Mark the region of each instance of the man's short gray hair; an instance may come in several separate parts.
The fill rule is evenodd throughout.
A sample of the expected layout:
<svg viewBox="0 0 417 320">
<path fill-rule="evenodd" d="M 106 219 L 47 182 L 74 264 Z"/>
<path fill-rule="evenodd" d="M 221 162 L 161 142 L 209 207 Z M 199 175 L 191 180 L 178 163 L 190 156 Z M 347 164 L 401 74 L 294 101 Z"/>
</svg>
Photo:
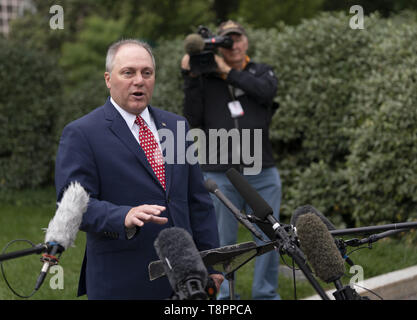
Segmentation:
<svg viewBox="0 0 417 320">
<path fill-rule="evenodd" d="M 111 73 L 112 70 L 114 65 L 114 58 L 116 54 L 121 47 L 125 45 L 131 45 L 129 44 L 137 45 L 143 48 L 148 52 L 151 57 L 154 68 L 155 69 L 156 68 L 155 59 L 153 55 L 151 46 L 147 43 L 143 41 L 135 39 L 122 39 L 112 44 L 108 49 L 106 56 L 106 60 L 105 64 L 106 70 L 107 72 Z"/>
</svg>

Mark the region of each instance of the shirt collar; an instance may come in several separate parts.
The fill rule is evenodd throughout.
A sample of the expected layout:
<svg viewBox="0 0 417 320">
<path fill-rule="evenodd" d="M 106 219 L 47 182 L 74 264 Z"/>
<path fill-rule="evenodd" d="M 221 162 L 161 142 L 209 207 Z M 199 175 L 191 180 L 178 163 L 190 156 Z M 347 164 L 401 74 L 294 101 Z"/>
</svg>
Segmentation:
<svg viewBox="0 0 417 320">
<path fill-rule="evenodd" d="M 116 103 L 112 97 L 110 97 L 110 100 L 116 109 L 121 115 L 127 124 L 130 129 L 135 125 L 136 117 L 136 115 L 128 112 L 122 108 Z M 149 126 L 151 122 L 150 114 L 147 106 L 142 112 L 140 115 L 144 120 L 147 125 Z"/>
</svg>

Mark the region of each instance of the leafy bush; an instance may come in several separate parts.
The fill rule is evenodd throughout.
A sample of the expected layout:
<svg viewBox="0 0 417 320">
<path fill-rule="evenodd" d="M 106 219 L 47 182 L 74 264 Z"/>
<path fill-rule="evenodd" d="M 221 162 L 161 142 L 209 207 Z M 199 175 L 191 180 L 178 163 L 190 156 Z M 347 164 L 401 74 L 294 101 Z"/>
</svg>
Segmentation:
<svg viewBox="0 0 417 320">
<path fill-rule="evenodd" d="M 270 29 L 247 29 L 250 40 L 250 54 L 254 61 L 264 62 L 273 66 L 280 81 L 276 100 L 281 106 L 274 117 L 271 130 L 276 160 L 283 180 L 283 195 L 282 216 L 285 220 L 300 205 L 310 203 L 330 217 L 334 223 L 347 226 L 404 220 L 415 216 L 415 184 L 417 180 L 413 174 L 415 157 L 412 149 L 415 133 L 413 124 L 416 99 L 415 93 L 416 23 L 415 14 L 402 14 L 389 19 L 382 18 L 376 14 L 365 17 L 365 30 L 354 30 L 349 27 L 350 16 L 343 13 L 325 13 L 314 19 L 306 20 L 297 26 L 280 25 Z M 177 39 L 158 43 L 157 60 L 159 66 L 154 103 L 175 112 L 182 111 L 181 79 L 178 68 L 183 53 L 182 42 Z M 389 120 L 379 118 L 390 115 Z M 390 130 L 384 127 L 388 122 Z"/>
<path fill-rule="evenodd" d="M 273 120 L 272 132 L 278 164 L 283 180 L 283 205 L 284 215 L 288 215 L 297 207 L 306 203 L 312 204 L 336 221 L 342 217 L 345 224 L 371 224 L 379 222 L 403 221 L 415 216 L 417 174 L 413 173 L 417 167 L 414 142 L 416 136 L 415 115 L 416 95 L 416 19 L 414 14 L 403 14 L 390 19 L 382 19 L 377 15 L 365 17 L 365 30 L 353 30 L 349 28 L 349 15 L 339 14 L 322 14 L 318 19 L 305 21 L 296 27 L 284 27 L 282 31 L 272 30 L 254 32 L 256 59 L 273 65 L 279 77 L 279 87 L 276 99 L 281 106 Z"/>
<path fill-rule="evenodd" d="M 373 70 L 357 90 L 355 101 L 367 116 L 360 126 L 353 131 L 351 149 L 351 153 L 348 158 L 346 171 L 353 199 L 353 213 L 356 220 L 363 223 L 375 220 L 391 221 L 396 222 L 416 217 L 417 191 L 417 110 L 416 106 L 417 98 L 417 37 L 416 24 L 415 20 L 401 25 L 387 23 L 382 30 L 381 35 L 386 34 L 379 42 L 374 42 L 372 48 L 372 55 L 376 58 L 368 60 Z"/>
<path fill-rule="evenodd" d="M 50 181 L 51 169 L 54 156 L 53 152 L 54 138 L 54 122 L 56 118 L 56 114 L 62 105 L 60 97 L 61 89 L 61 79 L 62 75 L 56 63 L 46 55 L 19 45 L 10 46 L 7 41 L 0 41 L 0 77 L 2 81 L 0 87 L 0 189 L 30 187 L 34 187 Z"/>
</svg>

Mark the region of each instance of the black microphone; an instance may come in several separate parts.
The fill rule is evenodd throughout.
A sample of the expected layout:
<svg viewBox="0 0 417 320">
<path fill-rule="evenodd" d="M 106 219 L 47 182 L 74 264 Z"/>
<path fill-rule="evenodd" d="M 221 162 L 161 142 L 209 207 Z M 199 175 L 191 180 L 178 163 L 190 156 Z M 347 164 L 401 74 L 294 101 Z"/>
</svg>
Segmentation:
<svg viewBox="0 0 417 320">
<path fill-rule="evenodd" d="M 185 38 L 184 43 L 184 48 L 185 52 L 189 54 L 190 56 L 192 55 L 201 53 L 204 50 L 205 44 L 204 40 L 201 35 L 197 34 L 190 34 Z"/>
<path fill-rule="evenodd" d="M 336 230 L 336 228 L 322 213 L 312 206 L 310 205 L 306 205 L 299 207 L 296 209 L 291 217 L 290 224 L 294 226 L 296 226 L 298 220 L 300 216 L 311 213 L 314 214 L 319 217 L 326 226 L 328 230 Z"/>
<path fill-rule="evenodd" d="M 296 228 L 301 250 L 305 253 L 317 276 L 322 280 L 328 283 L 332 281 L 337 281 L 344 275 L 345 269 L 344 261 L 333 239 L 326 226 L 318 216 L 312 213 L 308 213 L 300 216 L 297 222 Z"/>
<path fill-rule="evenodd" d="M 207 299 L 207 295 L 205 289 L 208 279 L 208 274 L 200 255 L 190 234 L 183 228 L 173 227 L 162 230 L 155 241 L 154 244 L 158 257 L 163 261 L 163 266 L 171 286 L 176 294 L 174 298 L 180 300 L 203 300 Z"/>
<path fill-rule="evenodd" d="M 240 212 L 233 204 L 220 190 L 215 182 L 211 179 L 207 179 L 204 184 L 207 190 L 215 195 L 233 214 L 238 221 L 242 224 L 255 236 L 260 240 L 265 241 L 262 235 L 255 227 L 247 218 L 247 217 Z"/>
<path fill-rule="evenodd" d="M 236 169 L 232 168 L 226 172 L 226 175 L 231 182 L 252 209 L 254 211 L 254 215 L 260 220 L 265 220 L 271 224 L 272 228 L 268 225 L 268 229 L 263 230 L 272 241 L 278 239 L 280 250 L 288 254 L 293 258 L 304 274 L 318 293 L 323 299 L 329 299 L 327 295 L 314 278 L 305 261 L 304 255 L 294 240 L 284 227 L 281 225 L 273 215 L 273 210 L 268 204 Z M 263 225 L 257 223 L 260 228 Z"/>
<path fill-rule="evenodd" d="M 59 204 L 54 217 L 49 223 L 47 230 L 46 228 L 45 242 L 49 250 L 41 259 L 44 263 L 35 286 L 35 290 L 39 289 L 43 282 L 51 265 L 57 264 L 58 260 L 55 255 L 62 252 L 72 246 L 74 242 L 81 223 L 83 214 L 87 211 L 87 207 L 89 199 L 88 195 L 84 188 L 77 182 L 72 182 L 65 191 Z"/>
<path fill-rule="evenodd" d="M 276 228 L 281 227 L 279 223 L 273 215 L 273 210 L 269 205 L 258 193 L 237 170 L 232 168 L 226 172 L 226 176 L 246 202 L 253 209 L 254 215 L 258 218 L 259 222 L 256 223 L 261 229 L 271 240 L 275 240 L 275 232 Z M 266 220 L 269 224 L 261 223 Z"/>
</svg>

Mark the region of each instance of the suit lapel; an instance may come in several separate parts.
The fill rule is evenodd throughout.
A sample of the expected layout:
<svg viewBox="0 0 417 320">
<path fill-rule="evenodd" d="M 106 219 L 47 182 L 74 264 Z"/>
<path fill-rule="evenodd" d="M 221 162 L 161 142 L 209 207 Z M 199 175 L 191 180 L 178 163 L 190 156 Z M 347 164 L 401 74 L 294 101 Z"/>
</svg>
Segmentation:
<svg viewBox="0 0 417 320">
<path fill-rule="evenodd" d="M 155 179 L 158 184 L 162 187 L 147 159 L 145 154 L 141 147 L 138 144 L 138 143 L 127 126 L 125 121 L 123 118 L 111 103 L 109 98 L 104 106 L 105 115 L 106 119 L 111 121 L 109 128 L 121 141 L 136 157 L 140 163 L 151 176 Z"/>
</svg>

